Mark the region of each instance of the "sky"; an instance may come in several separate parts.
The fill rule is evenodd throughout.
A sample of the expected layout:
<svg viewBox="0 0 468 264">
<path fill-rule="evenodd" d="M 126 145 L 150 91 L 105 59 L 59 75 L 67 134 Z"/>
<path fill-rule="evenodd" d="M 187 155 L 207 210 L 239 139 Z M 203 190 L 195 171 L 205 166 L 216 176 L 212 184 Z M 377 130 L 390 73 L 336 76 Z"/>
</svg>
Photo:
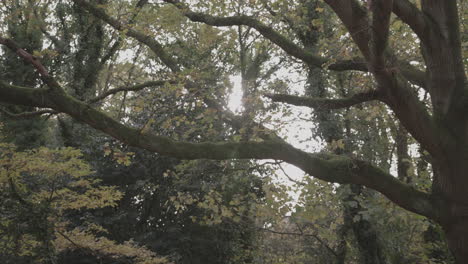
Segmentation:
<svg viewBox="0 0 468 264">
<path fill-rule="evenodd" d="M 295 118 L 298 116 L 310 116 L 311 112 L 309 108 L 292 106 L 293 115 L 290 115 L 294 118 L 287 118 L 288 125 L 287 129 L 278 131 L 280 136 L 295 147 L 308 152 L 316 152 L 321 150 L 324 145 L 317 140 L 311 140 L 312 123 Z M 233 84 L 232 92 L 229 97 L 228 105 L 228 109 L 238 114 L 242 109 L 242 98 L 241 79 L 240 75 L 233 75 L 230 79 Z M 279 170 L 275 173 L 279 176 L 278 182 L 289 185 L 293 185 L 293 182 L 290 181 L 287 176 L 296 181 L 302 181 L 305 175 L 305 173 L 300 169 L 288 163 L 283 163 L 282 166 L 285 171 Z M 299 85 L 291 90 L 299 93 L 303 92 L 303 86 Z M 293 197 L 297 197 L 298 193 L 290 193 Z M 281 116 L 276 116 L 279 118 L 286 118 Z"/>
</svg>

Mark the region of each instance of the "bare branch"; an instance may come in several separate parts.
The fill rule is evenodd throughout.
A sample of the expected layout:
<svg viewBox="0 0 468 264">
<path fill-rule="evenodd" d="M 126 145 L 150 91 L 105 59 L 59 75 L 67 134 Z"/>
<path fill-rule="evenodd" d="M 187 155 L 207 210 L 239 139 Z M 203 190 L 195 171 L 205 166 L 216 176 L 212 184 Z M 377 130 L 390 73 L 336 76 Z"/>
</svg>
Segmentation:
<svg viewBox="0 0 468 264">
<path fill-rule="evenodd" d="M 119 49 L 122 44 L 122 39 L 123 38 L 119 37 L 117 39 L 107 51 L 105 55 L 102 57 L 100 61 L 101 67 L 114 56 Z"/>
<path fill-rule="evenodd" d="M 281 163 L 282 162 L 276 162 L 276 164 L 280 169 L 283 173 L 286 178 L 290 181 L 297 184 L 298 185 L 302 186 L 306 186 L 307 184 L 303 182 L 292 179 L 290 175 L 285 171 Z"/>
<path fill-rule="evenodd" d="M 274 102 L 281 102 L 290 104 L 298 106 L 306 106 L 311 108 L 330 109 L 338 109 L 345 108 L 362 103 L 369 101 L 377 100 L 381 99 L 377 91 L 371 91 L 369 92 L 356 94 L 348 98 L 336 99 L 331 99 L 319 98 L 296 96 L 284 94 L 270 94 L 264 95 L 269 98 Z"/>
<path fill-rule="evenodd" d="M 32 9 L 33 13 L 37 20 L 38 20 L 37 25 L 38 26 L 40 31 L 56 46 L 58 51 L 61 53 L 66 53 L 67 48 L 68 44 L 50 33 L 47 29 L 46 23 L 43 18 L 43 14 L 39 13 L 38 9 L 34 7 L 30 8 Z"/>
<path fill-rule="evenodd" d="M 135 85 L 131 86 L 124 86 L 112 89 L 111 89 L 92 99 L 87 102 L 92 103 L 94 103 L 102 100 L 111 95 L 113 95 L 117 93 L 127 91 L 125 92 L 132 91 L 138 91 L 148 87 L 162 86 L 166 83 L 171 83 L 171 81 L 163 80 L 159 80 L 161 81 L 150 81 Z"/>
<path fill-rule="evenodd" d="M 40 116 L 46 114 L 58 114 L 58 112 L 54 110 L 41 110 L 29 112 L 24 112 L 16 114 L 0 108 L 0 112 L 11 118 L 19 119 L 20 118 L 30 118 Z"/>
<path fill-rule="evenodd" d="M 117 52 L 121 45 L 123 40 L 122 36 L 118 36 L 116 41 L 114 43 L 109 49 L 107 53 L 103 56 L 100 62 L 102 66 L 103 65 Z M 135 9 L 136 9 L 131 18 L 129 19 L 128 24 L 132 24 L 134 23 L 136 18 L 139 14 L 141 10 L 148 2 L 147 0 L 139 0 L 136 4 Z"/>
<path fill-rule="evenodd" d="M 290 232 L 278 231 L 266 228 L 258 227 L 259 230 L 269 232 L 274 234 L 285 235 L 299 236 L 308 237 L 312 237 L 314 238 L 326 248 L 330 253 L 336 257 L 339 255 L 324 241 L 318 236 L 314 234 L 310 234 L 304 233 L 302 231 L 299 233 L 294 232 Z"/>
</svg>

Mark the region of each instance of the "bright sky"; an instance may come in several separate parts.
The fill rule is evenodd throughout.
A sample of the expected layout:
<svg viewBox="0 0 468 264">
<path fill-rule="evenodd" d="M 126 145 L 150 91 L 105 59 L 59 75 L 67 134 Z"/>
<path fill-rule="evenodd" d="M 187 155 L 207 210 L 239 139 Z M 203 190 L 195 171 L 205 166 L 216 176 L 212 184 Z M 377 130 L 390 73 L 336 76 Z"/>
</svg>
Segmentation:
<svg viewBox="0 0 468 264">
<path fill-rule="evenodd" d="M 310 141 L 311 135 L 312 123 L 306 121 L 288 117 L 288 130 L 279 131 L 280 136 L 295 147 L 310 152 L 317 152 L 322 148 L 322 144 L 318 141 Z M 233 84 L 232 94 L 229 97 L 228 108 L 232 111 L 238 113 L 242 110 L 242 102 L 241 76 L 232 76 L 230 79 Z M 284 163 L 282 167 L 289 177 L 295 180 L 301 181 L 304 176 L 304 172 L 300 169 L 290 164 Z M 305 107 L 293 107 L 293 117 L 296 117 L 300 115 L 310 116 L 310 109 Z M 279 182 L 291 185 L 293 184 L 284 174 L 282 170 L 277 171 L 277 175 L 281 176 Z M 302 87 L 296 87 L 296 90 L 301 93 Z M 299 194 L 291 193 L 293 197 L 297 196 Z M 278 118 L 284 118 L 286 117 L 278 116 Z M 307 144 L 303 142 L 307 140 Z"/>
</svg>

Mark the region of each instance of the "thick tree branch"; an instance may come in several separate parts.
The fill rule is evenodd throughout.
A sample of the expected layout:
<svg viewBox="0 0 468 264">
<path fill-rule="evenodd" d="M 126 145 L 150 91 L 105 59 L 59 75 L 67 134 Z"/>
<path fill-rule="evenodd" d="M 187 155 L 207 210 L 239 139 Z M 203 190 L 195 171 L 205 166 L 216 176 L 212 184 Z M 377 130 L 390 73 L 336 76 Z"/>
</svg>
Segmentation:
<svg viewBox="0 0 468 264">
<path fill-rule="evenodd" d="M 460 138 L 466 136 L 466 125 L 468 118 L 465 113 L 468 106 L 466 98 L 468 93 L 466 72 L 461 43 L 460 26 L 458 12 L 457 1 L 448 1 L 426 0 L 421 2 L 422 10 L 430 19 L 431 24 L 427 26 L 428 37 L 428 41 L 423 43 L 423 51 L 427 66 L 429 89 L 431 96 L 433 109 L 439 120 L 443 120 L 448 124 L 452 124 L 453 134 Z"/>
<path fill-rule="evenodd" d="M 165 0 L 165 2 L 171 3 L 177 6 L 186 17 L 195 22 L 202 22 L 209 25 L 216 26 L 224 26 L 245 25 L 254 28 L 265 37 L 277 45 L 290 55 L 316 67 L 321 67 L 328 59 L 314 55 L 286 38 L 282 35 L 254 18 L 247 16 L 217 17 L 197 12 L 192 12 L 187 5 L 183 4 L 179 1 L 175 0 Z M 418 86 L 425 87 L 425 79 L 424 72 L 418 70 L 414 67 L 407 63 L 399 62 L 399 68 L 405 78 Z M 352 7 L 360 11 L 361 16 L 357 24 L 352 27 L 356 29 L 355 37 L 361 40 L 363 50 L 367 50 L 367 43 L 368 39 L 367 34 L 368 24 L 362 9 L 355 3 Z M 361 59 L 354 61 L 345 61 L 332 64 L 328 69 L 336 71 L 355 70 L 364 71 L 368 71 L 367 63 Z M 343 15 L 352 16 L 342 11 Z"/>
<path fill-rule="evenodd" d="M 424 43 L 428 41 L 427 31 L 426 30 L 429 22 L 423 12 L 418 9 L 414 4 L 407 0 L 393 0 L 393 11 L 404 23 L 408 24 L 411 28 Z"/>
<path fill-rule="evenodd" d="M 333 63 L 328 66 L 328 69 L 334 71 L 342 71 L 355 70 L 359 71 L 368 72 L 368 68 L 367 63 L 364 59 L 360 58 L 353 58 L 355 59 L 337 61 Z"/>
<path fill-rule="evenodd" d="M 419 99 L 418 96 L 404 79 L 397 73 L 389 71 L 382 71 L 375 75 L 380 87 L 382 94 L 382 99 L 392 110 L 400 121 L 411 135 L 428 151 L 435 156 L 446 155 L 445 149 L 449 145 L 454 145 L 452 141 L 447 128 L 435 122 Z"/>
<path fill-rule="evenodd" d="M 328 59 L 320 57 L 308 52 L 269 27 L 250 17 L 242 16 L 226 18 L 220 17 L 215 17 L 199 13 L 188 11 L 193 14 L 193 19 L 199 19 L 192 21 L 203 22 L 215 26 L 247 25 L 256 29 L 265 37 L 277 45 L 290 55 L 295 57 L 307 63 L 320 68 Z M 96 16 L 101 18 L 114 28 L 120 31 L 128 30 L 126 34 L 146 45 L 171 69 L 175 72 L 181 71 L 170 55 L 165 51 L 161 44 L 153 39 L 154 38 L 143 33 L 132 29 L 128 29 L 118 21 L 108 15 L 101 9 L 83 0 L 73 0 L 85 8 Z M 419 71 L 412 66 L 406 63 L 401 65 L 400 69 L 403 75 L 416 85 L 424 87 L 424 73 Z M 332 64 L 328 69 L 338 71 L 351 70 L 368 71 L 366 62 L 356 61 L 355 63 L 347 62 Z M 169 0 L 165 2 L 176 4 L 180 8 L 181 3 Z M 181 12 L 189 10 L 188 8 L 182 8 Z"/>
<path fill-rule="evenodd" d="M 407 62 L 403 61 L 397 61 L 397 67 L 402 75 L 411 83 L 423 88 L 423 89 L 427 89 L 425 72 L 418 69 Z M 328 69 L 334 71 L 344 71 L 353 70 L 365 72 L 369 71 L 367 63 L 363 58 L 354 58 L 356 59 L 338 61 L 328 66 Z"/>
<path fill-rule="evenodd" d="M 378 85 L 378 90 L 381 95 L 381 100 L 387 104 L 395 113 L 410 134 L 427 150 L 434 155 L 439 155 L 445 153 L 444 149 L 449 142 L 443 141 L 451 137 L 446 137 L 447 129 L 435 123 L 415 93 L 409 85 L 396 69 L 391 65 L 381 65 L 376 65 L 377 68 L 372 71 Z M 368 63 L 375 64 L 372 58 L 373 51 L 377 55 L 384 54 L 382 50 L 385 46 L 387 34 L 377 33 L 378 46 L 374 46 L 372 53 L 370 48 L 370 35 L 367 27 L 368 23 L 367 14 L 366 10 L 355 0 L 325 0 L 340 18 L 343 23 L 348 29 L 354 40 L 360 49 Z M 387 22 L 378 22 L 374 21 L 378 27 L 386 30 Z M 383 6 L 383 11 L 388 17 L 389 6 Z M 378 20 L 377 16 L 374 20 Z M 441 138 L 441 133 L 444 134 Z"/>
<path fill-rule="evenodd" d="M 68 95 L 62 90 L 57 89 L 51 90 L 44 90 L 24 88 L 1 83 L 0 90 L 0 102 L 42 107 L 48 107 L 68 114 L 77 120 L 105 133 L 127 144 L 165 155 L 182 159 L 211 159 L 215 160 L 236 159 L 269 159 L 282 160 L 300 168 L 310 175 L 329 182 L 361 184 L 378 191 L 400 206 L 411 211 L 434 219 L 438 218 L 434 213 L 429 195 L 416 190 L 376 167 L 366 162 L 352 158 L 330 154 L 311 154 L 295 148 L 283 141 L 271 140 L 260 142 L 215 142 L 195 143 L 174 141 L 166 137 L 143 132 L 139 129 L 128 127 L 113 119 L 102 112 Z M 22 94 L 21 98 L 17 99 L 10 96 L 14 94 Z"/>
<path fill-rule="evenodd" d="M 243 15 L 239 16 L 225 17 L 217 17 L 202 13 L 191 11 L 188 6 L 177 0 L 164 0 L 165 2 L 173 4 L 188 18 L 192 21 L 197 22 L 201 22 L 209 25 L 221 27 L 227 26 L 244 25 L 254 28 L 266 38 L 280 47 L 287 53 L 292 56 L 303 61 L 308 64 L 320 67 L 327 61 L 327 59 L 313 54 L 314 53 L 309 52 L 296 44 L 270 27 L 265 25 L 261 22 L 252 17 Z"/>
<path fill-rule="evenodd" d="M 390 17 L 392 12 L 393 0 L 373 0 L 368 2 L 368 7 L 372 14 L 370 34 L 370 49 L 371 55 L 370 59 L 371 71 L 381 71 L 386 68 L 385 53 L 385 49 L 387 48 L 389 32 L 390 22 Z"/>
<path fill-rule="evenodd" d="M 366 61 L 369 61 L 370 56 L 369 47 L 369 23 L 367 15 L 367 11 L 360 5 L 358 1 L 354 0 L 324 0 L 330 6 L 340 19 L 348 30 L 352 38 L 356 44 L 363 55 Z"/>
<path fill-rule="evenodd" d="M 149 47 L 161 60 L 164 63 L 174 72 L 180 72 L 181 70 L 175 60 L 173 60 L 171 56 L 163 50 L 162 45 L 157 42 L 150 36 L 134 30 L 132 29 L 126 29 L 115 19 L 106 14 L 103 9 L 97 7 L 83 0 L 73 0 L 78 4 L 84 7 L 96 16 L 101 18 L 114 28 L 120 31 L 128 30 L 126 34 L 129 36 L 134 38 Z M 204 102 L 210 107 L 222 112 L 223 120 L 237 128 L 241 128 L 244 121 L 242 118 L 238 117 L 231 112 L 223 109 L 223 107 L 216 101 L 208 98 L 204 98 Z M 262 138 L 274 138 L 279 140 L 279 137 L 275 136 L 274 133 L 268 133 L 266 132 L 261 135 Z M 198 85 L 192 82 L 185 84 L 190 88 L 197 87 Z M 268 131 L 268 128 L 263 130 Z"/>
<path fill-rule="evenodd" d="M 14 52 L 20 57 L 30 64 L 44 77 L 49 77 L 49 74 L 45 67 L 44 67 L 36 57 L 30 54 L 23 49 L 18 46 L 15 42 L 9 39 L 4 38 L 0 35 L 0 44 L 4 45 Z"/>
<path fill-rule="evenodd" d="M 36 89 L 27 88 L 13 85 L 11 85 L 1 80 L 0 81 L 0 101 L 10 104 L 36 107 L 47 108 L 50 104 L 50 102 L 47 95 L 48 89 L 44 88 Z"/>
<path fill-rule="evenodd" d="M 160 154 L 182 159 L 211 159 L 215 160 L 238 159 L 268 159 L 281 160 L 297 166 L 310 175 L 326 181 L 344 184 L 349 183 L 360 184 L 379 191 L 395 203 L 408 210 L 439 221 L 439 216 L 435 214 L 430 196 L 403 183 L 391 175 L 367 162 L 350 157 L 328 154 L 315 154 L 304 152 L 281 140 L 275 139 L 266 140 L 261 142 L 206 142 L 202 143 L 180 142 L 124 125 L 91 106 L 68 95 L 53 77 L 44 69 L 42 78 L 49 88 L 34 89 L 16 86 L 0 81 L 0 102 L 13 104 L 47 108 L 68 114 L 75 119 L 111 136 L 129 145 L 155 152 Z M 37 60 L 28 60 L 32 65 L 41 69 L 42 64 Z M 24 51 L 17 54 L 28 59 L 31 55 Z M 19 50 L 16 47 L 10 47 L 12 42 L 8 41 L 1 42 L 13 49 Z"/>
<path fill-rule="evenodd" d="M 427 91 L 428 91 L 428 89 L 426 81 L 426 74 L 425 72 L 420 70 L 413 66 L 409 63 L 405 61 L 399 61 L 397 62 L 398 68 L 403 77 L 413 84 L 417 85 Z"/>
<path fill-rule="evenodd" d="M 284 94 L 266 94 L 265 96 L 269 98 L 274 102 L 279 102 L 291 104 L 297 106 L 306 106 L 311 108 L 328 109 L 340 109 L 349 107 L 366 102 L 375 100 L 379 100 L 380 97 L 377 91 L 371 91 L 369 92 L 356 94 L 348 98 L 336 99 L 315 98 L 311 97 L 296 96 L 292 95 Z"/>
<path fill-rule="evenodd" d="M 150 81 L 132 86 L 124 86 L 109 90 L 94 98 L 86 102 L 91 103 L 95 103 L 100 101 L 106 98 L 111 95 L 121 92 L 127 91 L 138 91 L 148 87 L 161 86 L 166 83 L 170 83 L 171 81 L 160 80 L 162 81 Z M 52 110 L 41 110 L 30 112 L 26 112 L 17 114 L 9 112 L 3 109 L 0 109 L 0 112 L 3 112 L 7 116 L 13 118 L 28 118 L 41 115 L 48 114 L 58 114 L 59 112 Z M 2 84 L 0 81 L 0 87 L 3 87 Z"/>
<path fill-rule="evenodd" d="M 430 152 L 434 155 L 446 155 L 446 147 L 454 142 L 449 142 L 440 140 L 442 134 L 448 135 L 447 131 L 434 122 L 422 105 L 416 94 L 414 94 L 408 84 L 396 73 L 392 72 L 390 67 L 393 65 L 388 65 L 385 56 L 385 50 L 387 46 L 389 31 L 390 16 L 393 8 L 393 1 L 373 0 L 369 8 L 372 12 L 372 24 L 370 32 L 371 39 L 370 40 L 370 66 L 378 84 L 379 90 L 383 92 L 386 101 L 402 123 L 421 144 Z M 404 94 L 405 98 L 399 97 Z M 451 137 L 443 137 L 449 139 Z"/>
</svg>

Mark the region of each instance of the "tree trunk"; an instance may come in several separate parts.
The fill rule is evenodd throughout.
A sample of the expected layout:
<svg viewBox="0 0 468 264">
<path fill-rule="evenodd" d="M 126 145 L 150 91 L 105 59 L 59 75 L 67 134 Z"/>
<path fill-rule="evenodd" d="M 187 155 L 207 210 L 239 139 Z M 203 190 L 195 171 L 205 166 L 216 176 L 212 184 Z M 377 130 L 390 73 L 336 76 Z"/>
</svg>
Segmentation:
<svg viewBox="0 0 468 264">
<path fill-rule="evenodd" d="M 447 156 L 443 165 L 440 161 L 434 164 L 434 186 L 432 192 L 437 197 L 441 197 L 443 202 L 439 207 L 441 218 L 440 223 L 445 233 L 449 248 L 455 259 L 457 264 L 464 264 L 468 263 L 468 202 L 468 187 L 466 174 L 468 174 L 468 156 L 464 150 L 464 144 L 460 141 L 460 147 L 456 148 L 451 151 L 452 155 Z"/>
<path fill-rule="evenodd" d="M 447 238 L 449 248 L 454 256 L 456 260 L 455 264 L 464 264 L 468 263 L 468 217 L 465 216 L 455 220 L 455 221 L 448 226 L 444 228 Z"/>
<path fill-rule="evenodd" d="M 455 264 L 464 264 L 468 263 L 468 205 L 465 201 L 467 200 L 468 190 L 467 184 L 464 184 L 466 177 L 459 177 L 462 175 L 467 175 L 466 171 L 468 171 L 466 154 L 465 156 L 462 150 L 453 150 L 454 155 L 447 158 L 449 165 L 445 165 L 441 166 L 435 165 L 433 194 L 442 198 L 444 202 L 439 208 L 441 216 L 440 223 L 445 233 L 449 248 L 455 259 Z M 461 179 L 457 182 L 451 181 L 458 178 Z M 456 178 L 454 175 L 460 175 Z"/>
</svg>

